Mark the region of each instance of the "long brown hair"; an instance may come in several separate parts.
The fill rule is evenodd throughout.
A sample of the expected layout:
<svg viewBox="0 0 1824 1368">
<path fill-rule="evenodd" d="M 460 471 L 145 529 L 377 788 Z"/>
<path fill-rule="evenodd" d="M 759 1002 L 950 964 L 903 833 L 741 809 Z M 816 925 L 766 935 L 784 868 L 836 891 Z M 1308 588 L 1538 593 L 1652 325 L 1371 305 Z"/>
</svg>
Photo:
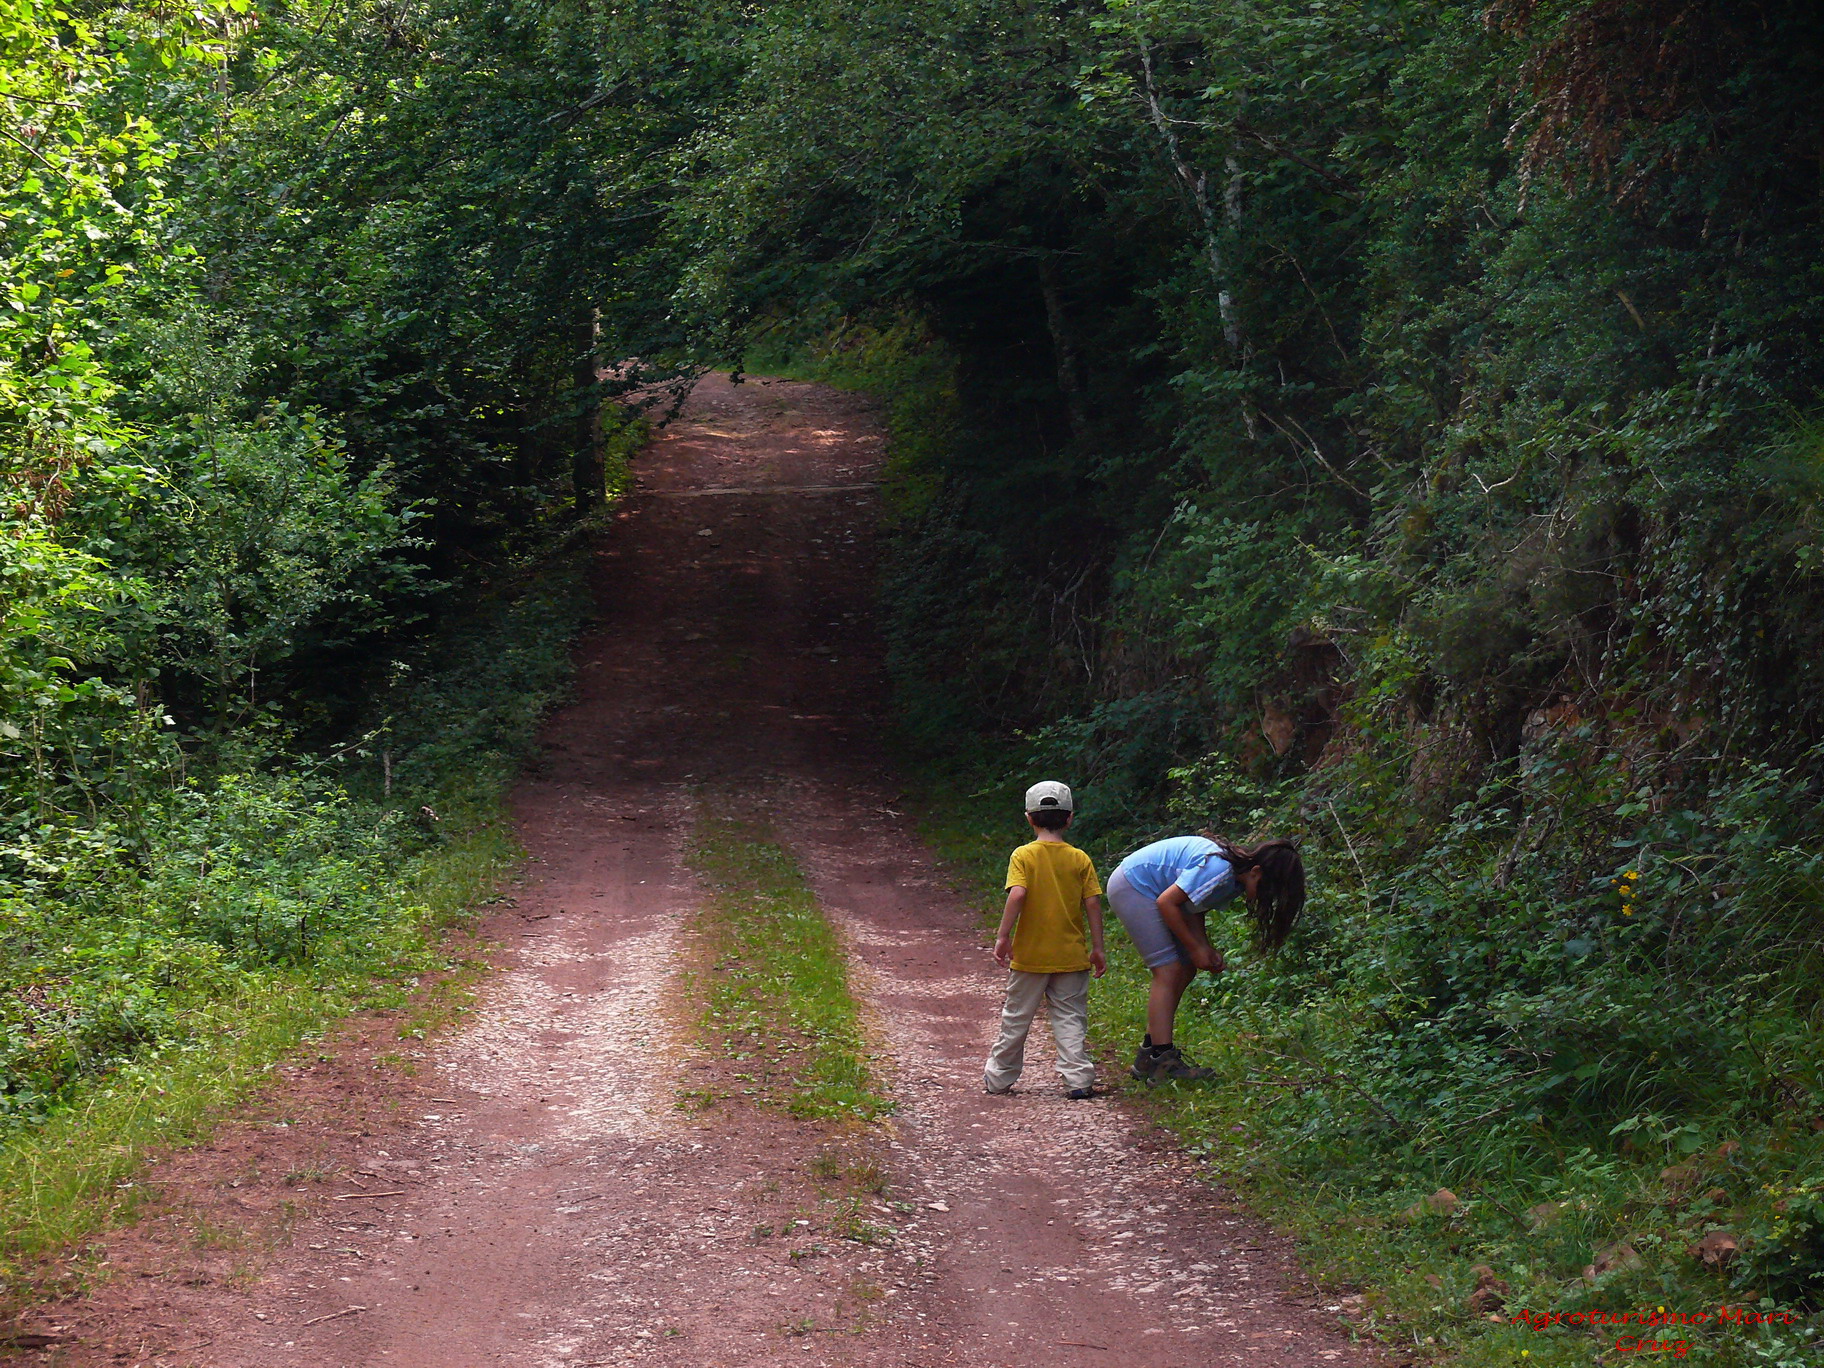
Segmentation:
<svg viewBox="0 0 1824 1368">
<path fill-rule="evenodd" d="M 1261 873 L 1257 896 L 1248 902 L 1256 943 L 1261 950 L 1271 952 L 1282 946 L 1305 903 L 1306 883 L 1302 860 L 1295 842 L 1284 839 L 1270 839 L 1251 846 L 1241 846 L 1213 833 L 1199 833 L 1217 845 L 1222 855 L 1238 873 L 1246 868 L 1258 868 Z"/>
</svg>

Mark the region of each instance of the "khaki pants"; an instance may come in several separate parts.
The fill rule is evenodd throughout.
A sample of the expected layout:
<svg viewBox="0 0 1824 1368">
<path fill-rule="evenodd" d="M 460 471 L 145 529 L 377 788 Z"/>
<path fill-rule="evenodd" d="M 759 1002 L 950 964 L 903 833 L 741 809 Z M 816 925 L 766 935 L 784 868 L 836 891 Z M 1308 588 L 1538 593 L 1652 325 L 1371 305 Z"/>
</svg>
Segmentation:
<svg viewBox="0 0 1824 1368">
<path fill-rule="evenodd" d="M 1047 974 L 1011 970 L 1009 974 L 999 1036 L 986 1062 L 983 1084 L 990 1093 L 1007 1092 L 1020 1077 L 1028 1033 L 1041 1001 L 1048 1002 L 1051 1031 L 1056 1050 L 1058 1070 L 1068 1090 L 1092 1087 L 1095 1073 L 1086 1045 L 1089 971 Z"/>
</svg>

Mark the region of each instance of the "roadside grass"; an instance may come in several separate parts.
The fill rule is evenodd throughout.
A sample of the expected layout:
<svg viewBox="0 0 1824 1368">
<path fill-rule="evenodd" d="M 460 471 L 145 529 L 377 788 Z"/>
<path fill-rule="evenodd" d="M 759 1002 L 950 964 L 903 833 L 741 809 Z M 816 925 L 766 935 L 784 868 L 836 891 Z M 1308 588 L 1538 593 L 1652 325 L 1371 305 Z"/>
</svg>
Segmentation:
<svg viewBox="0 0 1824 1368">
<path fill-rule="evenodd" d="M 1447 1363 L 1464 1368 L 1559 1368 L 1671 1358 L 1712 1368 L 1815 1368 L 1824 1358 L 1820 1321 L 1738 1283 L 1727 1260 L 1710 1267 L 1691 1253 L 1704 1232 L 1723 1228 L 1791 1237 L 1817 1210 L 1775 1195 L 1824 1170 L 1822 1134 L 1745 1127 L 1723 1130 L 1691 1117 L 1689 1130 L 1623 1139 L 1610 1149 L 1568 1148 L 1544 1133 L 1524 1146 L 1470 1132 L 1428 1139 L 1388 1133 L 1356 1080 L 1331 1076 L 1321 1067 L 1321 1041 L 1293 1038 L 1314 1019 L 1307 1003 L 1296 1024 L 1244 990 L 1238 976 L 1254 973 L 1238 921 L 1225 927 L 1232 969 L 1223 979 L 1198 978 L 1181 1009 L 1177 1037 L 1191 1058 L 1218 1071 L 1213 1082 L 1148 1088 L 1127 1078 L 1127 1064 L 1143 1028 L 1148 975 L 1111 917 L 1108 975 L 1091 990 L 1091 1033 L 1103 1081 L 1176 1138 L 1208 1175 L 1237 1191 L 1259 1215 L 1298 1240 L 1303 1260 L 1354 1333 L 1370 1336 L 1410 1363 Z M 918 804 L 921 833 L 979 897 L 986 927 L 998 906 L 1006 852 L 1022 838 L 1017 787 L 945 768 L 924 770 Z M 1320 1096 L 1339 1113 L 1359 1112 L 1364 1123 L 1313 1142 L 1290 1098 Z M 1085 842 L 1104 880 L 1132 843 L 1116 836 Z M 1535 1329 L 1519 1318 L 1525 1310 L 1577 1318 Z M 1653 1323 L 1669 1314 L 1708 1316 L 1697 1325 Z M 1635 1317 L 1630 1323 L 1587 1322 L 1591 1314 Z M 1824 1226 L 1812 1238 L 1824 1257 Z M 1706 1135 L 1696 1149 L 1683 1136 Z"/>
<path fill-rule="evenodd" d="M 871 1121 L 892 1111 L 868 1063 L 868 1044 L 858 1005 L 849 987 L 847 959 L 838 935 L 823 914 L 796 861 L 763 822 L 698 813 L 686 858 L 711 888 L 699 921 L 708 950 L 701 1033 L 705 1048 L 728 1063 L 742 1097 L 801 1118 Z M 714 1101 L 701 1093 L 682 1094 L 679 1105 L 701 1109 Z"/>
<path fill-rule="evenodd" d="M 157 1007 L 155 1035 L 127 1042 L 9 1121 L 0 1154 L 0 1316 L 51 1293 L 76 1290 L 98 1271 L 82 1242 L 133 1216 L 147 1198 L 138 1176 L 148 1158 L 207 1138 L 217 1122 L 268 1082 L 277 1063 L 357 1010 L 395 1011 L 401 1042 L 419 1041 L 464 1013 L 482 964 L 449 932 L 472 921 L 522 858 L 503 802 L 510 783 L 534 745 L 537 724 L 571 687 L 570 643 L 594 610 L 587 579 L 596 522 L 522 549 L 427 653 L 421 677 L 399 692 L 372 743 L 335 766 L 298 756 L 298 777 L 197 792 L 172 821 L 169 851 L 153 852 L 179 875 L 129 886 L 112 902 L 93 899 L 58 929 L 81 947 L 130 933 L 153 954 L 197 956 L 221 971 L 202 985 L 167 976 L 138 989 Z M 295 952 L 258 958 L 198 928 L 194 907 L 251 905 L 272 887 L 287 888 Z M 9 967 L 21 981 L 82 986 L 79 959 L 69 967 Z M 236 802 L 258 815 L 220 841 L 222 805 Z M 186 873 L 185 850 L 202 845 L 207 874 Z M 325 813 L 309 839 L 294 834 Z"/>
<path fill-rule="evenodd" d="M 54 1290 L 73 1291 L 93 1272 L 79 1245 L 100 1231 L 135 1217 L 147 1194 L 138 1176 L 148 1158 L 206 1140 L 224 1115 L 268 1083 L 277 1064 L 299 1047 L 320 1040 L 341 1018 L 360 1010 L 406 1010 L 398 1026 L 401 1039 L 418 1038 L 461 1013 L 462 988 L 474 976 L 473 962 L 452 961 L 441 943 L 445 930 L 461 924 L 516 863 L 520 852 L 500 824 L 478 824 L 401 872 L 395 894 L 399 919 L 380 956 L 305 966 L 259 977 L 234 995 L 191 1008 L 178 1023 L 180 1041 L 97 1080 L 39 1126 L 14 1135 L 0 1151 L 0 1281 L 0 1316 Z M 437 982 L 419 992 L 420 976 L 439 975 Z"/>
</svg>

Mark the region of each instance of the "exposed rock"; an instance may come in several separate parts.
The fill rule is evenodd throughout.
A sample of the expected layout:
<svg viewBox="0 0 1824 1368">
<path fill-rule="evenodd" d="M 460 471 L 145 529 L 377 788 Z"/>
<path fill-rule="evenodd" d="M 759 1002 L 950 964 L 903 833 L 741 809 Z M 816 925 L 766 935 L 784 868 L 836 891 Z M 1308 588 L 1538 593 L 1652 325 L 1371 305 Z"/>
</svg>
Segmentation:
<svg viewBox="0 0 1824 1368">
<path fill-rule="evenodd" d="M 1506 1282 L 1498 1279 L 1493 1269 L 1486 1265 L 1476 1265 L 1472 1270 L 1476 1280 L 1475 1287 L 1467 1299 L 1468 1308 L 1473 1315 L 1486 1316 L 1502 1310 L 1505 1304 L 1505 1295 L 1509 1289 Z"/>
<path fill-rule="evenodd" d="M 1714 1229 L 1709 1232 L 1695 1245 L 1690 1248 L 1691 1255 L 1711 1268 L 1722 1267 L 1734 1259 L 1740 1247 L 1733 1233 L 1724 1229 Z"/>
<path fill-rule="evenodd" d="M 1607 1246 L 1596 1252 L 1593 1262 L 1584 1271 L 1583 1277 L 1586 1282 L 1592 1282 L 1612 1272 L 1639 1267 L 1643 1262 L 1637 1251 L 1624 1241 Z"/>
<path fill-rule="evenodd" d="M 1451 1216 L 1459 1206 L 1459 1199 L 1447 1189 L 1441 1187 L 1437 1191 L 1408 1207 L 1401 1213 L 1402 1219 L 1414 1223 L 1428 1215 Z"/>
</svg>

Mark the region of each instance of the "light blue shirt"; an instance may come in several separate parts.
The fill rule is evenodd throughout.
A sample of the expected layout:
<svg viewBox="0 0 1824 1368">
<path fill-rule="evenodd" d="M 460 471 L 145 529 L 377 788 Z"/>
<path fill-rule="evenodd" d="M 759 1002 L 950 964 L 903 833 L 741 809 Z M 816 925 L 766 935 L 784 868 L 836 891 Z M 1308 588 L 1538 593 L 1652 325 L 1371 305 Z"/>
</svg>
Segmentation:
<svg viewBox="0 0 1824 1368">
<path fill-rule="evenodd" d="M 1183 836 L 1155 842 L 1127 855 L 1115 872 L 1134 888 L 1153 900 L 1174 884 L 1184 891 L 1197 911 L 1231 901 L 1240 891 L 1231 866 L 1214 842 L 1199 836 Z"/>
</svg>

